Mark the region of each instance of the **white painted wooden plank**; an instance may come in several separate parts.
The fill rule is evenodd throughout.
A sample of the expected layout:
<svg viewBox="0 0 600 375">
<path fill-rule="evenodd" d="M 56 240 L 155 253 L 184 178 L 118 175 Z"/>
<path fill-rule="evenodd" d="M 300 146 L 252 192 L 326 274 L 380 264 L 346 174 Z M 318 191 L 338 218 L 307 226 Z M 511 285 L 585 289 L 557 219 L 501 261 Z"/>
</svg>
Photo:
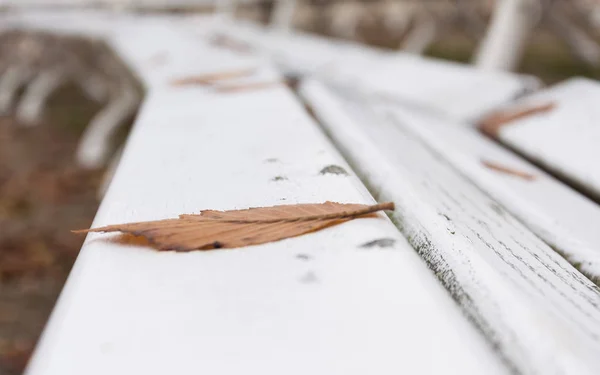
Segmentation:
<svg viewBox="0 0 600 375">
<path fill-rule="evenodd" d="M 397 99 L 403 103 L 436 111 L 455 119 L 470 120 L 493 108 L 539 86 L 539 82 L 534 78 L 502 72 L 488 72 L 479 70 L 467 65 L 417 56 L 405 53 L 380 50 L 355 43 L 338 41 L 299 33 L 292 34 L 269 32 L 259 26 L 239 22 L 234 25 L 228 25 L 223 32 L 253 45 L 260 51 L 267 54 L 287 70 L 297 73 L 314 75 L 330 83 L 350 90 Z"/>
<path fill-rule="evenodd" d="M 431 44 L 433 43 L 440 32 L 438 22 L 427 10 L 423 9 L 415 16 L 415 25 L 403 39 L 401 49 L 405 52 L 422 55 Z"/>
<path fill-rule="evenodd" d="M 478 332 L 466 321 L 453 301 L 385 216 L 373 219 L 358 220 L 303 237 L 241 249 L 180 254 L 120 245 L 105 239 L 111 236 L 89 235 L 29 367 L 28 375 L 121 374 L 230 374 L 251 373 L 274 374 L 398 374 L 500 374 L 506 371 Z M 148 25 L 137 31 L 131 26 L 121 29 L 116 26 L 114 44 L 134 66 L 140 66 L 150 48 L 142 39 L 151 36 L 157 49 L 171 51 L 173 60 L 160 72 L 142 71 L 150 91 L 123 153 L 122 160 L 93 225 L 156 219 L 207 208 L 222 209 L 324 201 L 373 202 L 370 195 L 285 86 L 250 92 L 223 94 L 201 88 L 172 87 L 169 82 L 173 74 L 215 71 L 230 63 L 228 55 L 198 41 L 190 48 L 177 30 Z M 367 250 L 360 246 L 379 237 L 394 239 L 393 247 Z M 346 168 L 350 176 L 321 174 L 323 167 L 334 164 Z M 268 66 L 262 65 L 265 74 L 276 74 Z M 275 176 L 285 176 L 288 180 L 274 181 Z M 178 52 L 188 49 L 191 57 Z"/>
<path fill-rule="evenodd" d="M 339 86 L 371 94 L 393 98 L 416 107 L 424 107 L 451 117 L 464 120 L 474 118 L 538 84 L 532 78 L 503 73 L 481 72 L 459 64 L 423 58 L 406 54 L 392 53 L 351 42 L 334 41 L 319 37 L 295 33 L 289 35 L 266 30 L 254 25 L 239 22 L 233 23 L 214 19 L 213 25 L 207 30 L 214 30 L 207 33 L 206 18 L 190 17 L 147 17 L 145 22 L 156 22 L 166 25 L 186 25 L 205 38 L 216 33 L 223 33 L 252 44 L 268 57 L 295 74 L 319 76 Z M 22 12 L 20 22 L 65 32 L 81 29 L 96 35 L 106 33 L 105 23 L 118 21 L 124 25 L 131 23 L 132 18 L 125 15 L 117 16 L 107 12 L 65 12 Z M 151 45 L 151 38 L 147 38 L 147 44 Z M 146 70 L 154 68 L 147 64 Z"/>
<path fill-rule="evenodd" d="M 232 71 L 257 67 L 256 72 L 251 79 L 242 80 L 246 83 L 270 81 L 276 79 L 273 73 L 261 71 L 260 64 L 265 58 L 254 55 L 241 55 L 225 49 L 205 45 L 203 50 L 197 49 L 199 38 L 178 25 L 189 21 L 203 30 L 203 36 L 210 33 L 206 31 L 215 28 L 224 20 L 218 17 L 203 16 L 185 17 L 155 16 L 138 16 L 126 14 L 112 14 L 108 12 L 96 11 L 40 11 L 18 13 L 7 17 L 14 27 L 23 27 L 58 33 L 73 34 L 84 33 L 92 37 L 105 39 L 136 73 L 146 87 L 161 86 L 168 86 L 170 82 L 178 78 L 200 75 L 217 71 Z M 153 61 L 159 55 L 165 62 L 159 65 Z M 203 66 L 211 67 L 211 71 L 201 70 Z M 131 43 L 136 47 L 130 48 Z M 212 63 L 205 60 L 212 59 Z"/>
<path fill-rule="evenodd" d="M 502 127 L 498 135 L 499 139 L 552 171 L 573 181 L 600 199 L 600 169 L 597 164 L 600 159 L 600 122 L 600 107 L 596 104 L 600 98 L 600 85 L 597 81 L 581 78 L 574 78 L 526 98 L 522 104 L 555 102 L 555 109 L 545 113 L 521 118 Z"/>
<path fill-rule="evenodd" d="M 438 153 L 459 171 L 493 198 L 525 224 L 529 229 L 562 254 L 585 274 L 596 281 L 600 281 L 600 232 L 597 227 L 600 222 L 600 206 L 491 140 L 483 136 L 475 130 L 461 124 L 453 124 L 448 120 L 400 107 L 386 105 L 382 109 L 396 118 L 395 123 L 404 130 L 413 134 Z M 485 161 L 533 176 L 531 180 L 493 170 L 485 166 Z"/>
<path fill-rule="evenodd" d="M 526 44 L 533 29 L 541 16 L 541 3 L 529 0 L 497 0 L 494 5 L 494 9 L 488 29 L 484 38 L 475 57 L 475 64 L 482 69 L 499 70 L 506 70 L 510 71 L 516 69 L 522 57 Z"/>
<path fill-rule="evenodd" d="M 292 30 L 293 26 L 293 19 L 296 7 L 297 0 L 279 0 L 273 2 L 273 9 L 270 22 L 272 27 L 282 32 L 288 32 Z"/>
<path fill-rule="evenodd" d="M 54 11 L 14 10 L 9 12 L 0 13 L 0 17 L 3 25 L 7 28 L 21 28 L 25 27 L 31 30 L 41 30 L 48 31 L 59 34 L 76 34 L 83 37 L 102 37 L 109 29 L 107 25 L 113 25 L 121 19 L 124 19 L 124 15 L 95 11 L 86 10 Z"/>
<path fill-rule="evenodd" d="M 355 39 L 357 36 L 357 32 L 360 20 L 364 13 L 364 5 L 356 1 L 350 1 L 346 2 L 335 2 L 327 9 L 331 20 L 329 27 L 333 35 L 349 39 Z"/>
<path fill-rule="evenodd" d="M 105 12 L 74 11 L 66 12 L 26 12 L 16 17 L 10 17 L 15 27 L 32 27 L 46 31 L 72 34 L 82 30 L 89 35 L 96 38 L 103 37 L 122 55 L 148 88 L 155 82 L 164 85 L 177 78 L 205 73 L 198 70 L 195 62 L 204 60 L 209 56 L 220 58 L 221 69 L 230 70 L 254 68 L 259 59 L 255 57 L 246 58 L 238 57 L 228 51 L 223 51 L 210 55 L 196 51 L 196 38 L 176 30 L 178 18 L 158 16 L 139 18 L 132 14 L 112 15 Z M 82 136 L 77 149 L 76 159 L 79 164 L 87 168 L 97 167 L 106 163 L 111 149 L 112 136 L 118 127 L 123 124 L 123 120 L 135 114 L 139 105 L 139 99 L 134 87 L 116 87 L 114 96 L 105 108 L 94 117 Z M 253 76 L 244 82 L 267 82 L 279 79 L 258 70 Z M 198 23 L 203 22 L 209 29 L 212 22 L 218 22 L 218 18 L 205 17 L 194 17 L 194 22 Z M 167 37 L 173 41 L 167 49 L 158 50 L 156 40 Z M 156 56 L 162 57 L 162 64 L 156 64 Z M 131 49 L 128 44 L 133 40 L 137 48 Z M 176 61 L 184 61 L 184 64 L 173 65 Z M 124 51 L 118 50 L 124 44 Z M 144 35 L 139 35 L 140 29 Z"/>
<path fill-rule="evenodd" d="M 341 99 L 317 81 L 310 81 L 301 86 L 301 90 L 333 139 L 354 168 L 380 199 L 394 199 L 397 208 L 394 215 L 399 227 L 471 317 L 516 369 L 522 374 L 596 374 L 600 369 L 600 308 L 600 292 L 598 288 L 500 206 L 459 174 L 440 156 L 401 128 L 389 117 L 370 110 L 356 101 Z"/>
<path fill-rule="evenodd" d="M 0 0 L 0 7 L 19 8 L 50 7 L 112 7 L 110 8 L 126 7 L 152 9 L 190 8 L 215 6 L 220 0 Z M 255 3 L 261 0 L 236 0 L 236 2 L 242 4 Z"/>
</svg>

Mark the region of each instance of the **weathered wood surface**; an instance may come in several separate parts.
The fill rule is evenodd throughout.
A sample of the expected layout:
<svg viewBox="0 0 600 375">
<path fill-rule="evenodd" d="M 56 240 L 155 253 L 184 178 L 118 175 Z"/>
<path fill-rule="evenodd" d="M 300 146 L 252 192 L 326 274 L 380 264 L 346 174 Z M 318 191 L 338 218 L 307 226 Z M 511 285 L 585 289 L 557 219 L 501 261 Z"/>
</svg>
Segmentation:
<svg viewBox="0 0 600 375">
<path fill-rule="evenodd" d="M 520 105 L 529 106 L 536 104 L 553 102 L 555 106 L 551 111 L 521 118 L 502 126 L 497 135 L 498 139 L 557 174 L 570 180 L 598 200 L 600 200 L 600 169 L 598 165 L 600 158 L 600 108 L 597 103 L 600 98 L 600 85 L 597 81 L 581 78 L 574 78 L 530 96 L 519 102 Z"/>
<path fill-rule="evenodd" d="M 476 131 L 462 124 L 453 123 L 448 120 L 393 105 L 381 104 L 380 108 L 385 112 L 395 117 L 397 126 L 417 137 L 424 143 L 440 155 L 461 173 L 493 198 L 522 222 L 533 232 L 558 251 L 586 275 L 596 281 L 600 281 L 600 232 L 598 228 L 600 221 L 600 208 L 597 204 Z"/>
<path fill-rule="evenodd" d="M 507 371 L 475 328 L 469 323 L 429 269 L 384 215 L 374 219 L 358 220 L 302 237 L 243 249 L 182 254 L 160 253 L 141 247 L 118 244 L 105 235 L 89 235 L 28 369 L 27 375 L 132 374 L 231 374 L 250 373 L 273 374 L 439 374 L 501 374 Z M 274 85 L 254 91 L 221 92 L 205 86 L 172 86 L 173 80 L 256 64 L 256 81 L 278 77 L 276 72 L 259 58 L 245 58 L 221 48 L 216 48 L 169 23 L 152 18 L 133 23 L 117 18 L 104 24 L 103 34 L 146 83 L 149 92 L 122 156 L 121 161 L 93 225 L 166 218 L 207 208 L 224 209 L 328 201 L 371 203 L 373 199 L 285 85 Z M 326 173 L 332 164 L 344 168 L 348 175 Z M 156 54 L 169 56 L 165 64 L 155 64 Z"/>
<path fill-rule="evenodd" d="M 160 9 L 160 10 L 193 8 L 204 7 L 214 7 L 220 3 L 227 2 L 246 4 L 261 1 L 259 0 L 0 0 L 0 8 L 4 7 L 9 8 L 48 8 L 67 7 L 71 8 L 78 7 L 86 7 L 91 8 L 95 7 L 118 8 L 151 9 Z"/>
<path fill-rule="evenodd" d="M 440 153 L 433 151 L 418 138 L 398 125 L 392 116 L 369 107 L 368 102 L 343 98 L 316 81 L 310 81 L 301 86 L 301 91 L 335 143 L 377 198 L 395 201 L 397 208 L 394 215 L 397 225 L 479 327 L 518 372 L 525 374 L 597 374 L 600 370 L 600 289 L 531 232 L 513 216 L 455 170 Z"/>
<path fill-rule="evenodd" d="M 470 120 L 495 107 L 537 87 L 539 83 L 535 78 L 502 72 L 489 72 L 476 69 L 467 65 L 367 47 L 360 44 L 340 41 L 299 33 L 278 33 L 254 25 L 238 22 L 234 25 L 224 25 L 222 32 L 250 44 L 270 57 L 285 69 L 298 74 L 312 75 L 324 80 L 331 84 L 350 90 L 394 99 L 406 105 L 423 108 L 458 120 Z"/>
</svg>

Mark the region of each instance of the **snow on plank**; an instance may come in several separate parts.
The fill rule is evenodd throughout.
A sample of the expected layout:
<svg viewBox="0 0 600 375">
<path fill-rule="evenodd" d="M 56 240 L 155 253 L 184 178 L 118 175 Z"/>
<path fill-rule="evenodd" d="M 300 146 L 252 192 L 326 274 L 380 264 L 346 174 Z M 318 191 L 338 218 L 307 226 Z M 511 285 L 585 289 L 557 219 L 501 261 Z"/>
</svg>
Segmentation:
<svg viewBox="0 0 600 375">
<path fill-rule="evenodd" d="M 461 124 L 454 124 L 448 120 L 396 106 L 384 105 L 381 109 L 396 118 L 395 124 L 416 136 L 441 155 L 458 170 L 520 220 L 533 232 L 558 251 L 586 275 L 596 281 L 600 281 L 600 232 L 597 227 L 600 222 L 600 206 L 491 140 L 476 131 Z"/>
<path fill-rule="evenodd" d="M 378 96 L 384 96 L 415 107 L 423 107 L 458 120 L 471 120 L 485 112 L 538 86 L 538 81 L 534 78 L 503 72 L 494 72 L 479 70 L 462 64 L 417 56 L 400 52 L 392 52 L 365 46 L 357 43 L 344 42 L 302 33 L 280 33 L 253 25 L 236 22 L 235 25 L 226 24 L 221 28 L 223 33 L 254 46 L 257 50 L 267 54 L 287 70 L 297 74 L 308 74 L 316 76 L 332 84 L 348 89 Z"/>
<path fill-rule="evenodd" d="M 600 292 L 597 286 L 579 272 L 505 210 L 453 169 L 440 154 L 431 150 L 386 115 L 373 111 L 363 103 L 340 97 L 315 80 L 301 86 L 301 91 L 335 143 L 377 197 L 396 202 L 395 218 L 397 225 L 475 322 L 517 371 L 524 374 L 596 374 L 600 369 L 600 358 L 596 355 L 600 349 Z"/>
<path fill-rule="evenodd" d="M 62 374 L 238 374 L 246 372 L 266 374 L 395 374 L 399 373 L 502 374 L 506 371 L 480 334 L 467 322 L 454 302 L 422 261 L 384 215 L 374 219 L 357 220 L 302 237 L 235 250 L 185 253 L 159 252 L 109 241 L 110 235 L 89 235 L 28 369 L 28 375 Z M 235 62 L 233 56 L 181 35 L 176 28 L 157 28 L 157 24 L 142 24 L 137 32 L 131 24 L 121 30 L 115 24 L 116 46 L 134 66 L 140 66 L 151 49 L 141 38 L 151 36 L 157 49 L 172 52 L 172 59 L 156 73 L 142 72 L 149 94 L 127 143 L 120 165 L 92 226 L 164 218 L 208 208 L 225 209 L 327 201 L 373 203 L 373 199 L 284 84 L 259 90 L 222 93 L 202 87 L 171 85 L 173 75 L 213 72 Z M 265 64 L 259 67 L 264 74 L 277 75 Z M 327 173 L 342 168 L 348 173 Z"/>
<path fill-rule="evenodd" d="M 531 107 L 553 103 L 553 108 L 547 111 L 526 116 L 511 121 L 500 127 L 496 135 L 498 139 L 553 172 L 571 181 L 584 191 L 597 199 L 600 199 L 600 169 L 597 164 L 600 159 L 600 122 L 600 108 L 597 103 L 600 98 L 600 85 L 597 81 L 581 78 L 574 78 L 525 98 L 517 107 Z"/>
</svg>

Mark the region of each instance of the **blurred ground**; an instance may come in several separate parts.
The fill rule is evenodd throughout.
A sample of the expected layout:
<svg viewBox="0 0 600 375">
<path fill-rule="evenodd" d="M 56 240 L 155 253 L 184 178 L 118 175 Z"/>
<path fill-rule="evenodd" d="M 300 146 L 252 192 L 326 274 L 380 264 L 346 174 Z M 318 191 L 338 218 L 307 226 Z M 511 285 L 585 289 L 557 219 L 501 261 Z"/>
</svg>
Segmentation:
<svg viewBox="0 0 600 375">
<path fill-rule="evenodd" d="M 546 84 L 550 85 L 575 76 L 583 76 L 595 79 L 600 79 L 600 67 L 594 67 L 576 59 L 570 52 L 568 46 L 561 40 L 541 27 L 535 34 L 529 42 L 518 70 L 519 73 L 531 74 L 540 78 Z M 426 52 L 427 56 L 469 63 L 477 45 L 463 34 L 457 32 L 447 36 L 431 45 Z"/>
<path fill-rule="evenodd" d="M 571 51 L 565 40 L 552 31 L 553 27 L 550 20 L 544 19 L 541 23 L 536 25 L 526 45 L 524 55 L 516 72 L 535 75 L 547 84 L 553 84 L 574 76 L 583 76 L 600 80 L 600 65 L 595 67 L 577 58 Z M 480 12 L 482 27 L 479 31 L 472 27 L 468 27 L 459 19 L 450 18 L 442 22 L 443 25 L 434 41 L 425 51 L 426 56 L 468 63 L 472 62 L 478 44 L 483 39 L 490 16 L 489 11 Z M 373 9 L 367 7 L 368 10 L 358 23 L 356 39 L 362 42 L 384 48 L 396 50 L 402 45 L 402 41 L 409 31 L 394 34 L 386 30 L 381 18 L 382 14 Z M 301 25 L 302 30 L 336 38 L 331 27 L 332 15 L 327 12 L 327 7 L 317 7 L 318 11 L 310 17 L 310 21 Z M 600 43 L 600 32 L 586 24 L 581 23 L 579 18 L 571 14 L 571 18 L 593 40 Z M 266 22 L 268 18 L 253 16 L 255 20 Z M 438 19 L 444 19 L 443 15 L 437 14 Z M 373 2 L 375 8 L 377 2 Z"/>
<path fill-rule="evenodd" d="M 75 89 L 66 88 L 54 98 L 47 122 L 33 128 L 22 128 L 10 118 L 0 118 L 0 375 L 20 374 L 53 306 L 83 241 L 83 237 L 70 234 L 69 229 L 89 227 L 97 209 L 96 189 L 102 175 L 102 170 L 88 171 L 80 170 L 73 164 L 73 157 L 79 134 L 95 109 L 91 103 L 86 103 Z"/>
<path fill-rule="evenodd" d="M 73 157 L 78 139 L 90 118 L 100 108 L 84 99 L 76 89 L 67 87 L 56 96 L 50 106 L 46 122 L 34 128 L 21 127 L 11 118 L 0 118 L 0 375 L 15 375 L 20 374 L 53 306 L 83 241 L 83 237 L 71 234 L 68 230 L 89 227 L 99 204 L 96 194 L 103 170 L 85 171 L 75 167 Z M 577 74 L 600 79 L 600 70 L 589 66 L 573 57 L 564 42 L 542 28 L 531 38 L 519 71 L 539 76 L 547 83 L 554 83 Z M 426 55 L 458 61 L 469 62 L 476 46 L 474 37 L 459 30 L 448 32 L 428 48 Z M 382 31 L 377 22 L 367 22 L 359 28 L 359 39 L 382 47 L 397 48 L 401 36 L 391 36 Z M 316 20 L 310 30 L 328 36 L 327 20 Z"/>
</svg>

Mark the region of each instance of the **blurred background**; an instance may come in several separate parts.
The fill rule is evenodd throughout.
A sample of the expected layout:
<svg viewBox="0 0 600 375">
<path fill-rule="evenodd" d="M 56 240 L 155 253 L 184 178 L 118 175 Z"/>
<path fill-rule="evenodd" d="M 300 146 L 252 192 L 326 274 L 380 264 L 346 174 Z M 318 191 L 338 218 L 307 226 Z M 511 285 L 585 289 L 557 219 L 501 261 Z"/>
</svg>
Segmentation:
<svg viewBox="0 0 600 375">
<path fill-rule="evenodd" d="M 0 214 L 0 375 L 20 374 L 23 369 L 83 242 L 83 237 L 72 235 L 68 230 L 89 227 L 99 204 L 103 188 L 110 176 L 110 155 L 118 154 L 143 95 L 140 85 L 119 59 L 101 42 L 84 38 L 62 37 L 33 32 L 14 31 L 5 25 L 0 25 Z M 597 78 L 600 74 L 600 2 L 592 0 L 350 0 L 297 0 L 290 17 L 293 29 L 441 59 L 486 65 L 479 54 L 493 18 L 511 7 L 525 7 L 526 21 L 508 20 L 505 25 L 517 34 L 510 47 L 516 50 L 509 61 L 489 63 L 490 67 L 535 75 L 548 85 L 573 76 Z M 168 12 L 212 12 L 216 7 L 208 1 L 166 2 L 146 8 L 133 0 L 121 1 L 113 11 Z M 128 124 L 111 130 L 108 145 L 99 154 L 89 155 L 81 152 L 81 141 L 93 123 L 116 123 Z M 278 4 L 271 1 L 246 1 L 236 7 L 235 17 L 267 24 L 276 16 Z M 30 91 L 37 92 L 52 86 L 52 94 L 43 108 L 36 104 Z M 10 12 L 29 3 L 25 1 L 0 1 L 0 11 Z M 45 71 L 37 86 L 27 85 L 39 71 Z M 26 69 L 14 62 L 31 61 Z M 52 4 L 40 0 L 31 4 L 48 6 Z"/>
</svg>

